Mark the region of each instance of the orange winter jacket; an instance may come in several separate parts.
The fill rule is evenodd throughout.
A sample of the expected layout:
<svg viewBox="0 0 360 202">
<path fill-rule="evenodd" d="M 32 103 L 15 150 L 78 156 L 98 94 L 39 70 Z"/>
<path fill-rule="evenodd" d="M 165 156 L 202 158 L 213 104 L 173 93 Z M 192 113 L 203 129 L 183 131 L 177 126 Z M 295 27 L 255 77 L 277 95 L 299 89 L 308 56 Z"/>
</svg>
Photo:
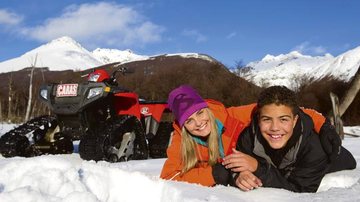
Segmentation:
<svg viewBox="0 0 360 202">
<path fill-rule="evenodd" d="M 206 186 L 211 186 L 215 185 L 215 181 L 212 175 L 212 167 L 207 162 L 209 158 L 208 148 L 197 143 L 197 150 L 198 162 L 202 162 L 195 167 L 184 174 L 180 174 L 182 169 L 181 150 L 181 129 L 177 122 L 173 122 L 174 131 L 170 145 L 167 150 L 167 155 L 168 157 L 163 166 L 160 176 L 163 179 L 181 181 L 200 184 Z M 218 119 L 223 125 L 225 130 L 222 135 L 222 139 L 225 155 L 229 155 L 236 146 L 237 139 L 242 130 L 251 122 L 252 113 L 256 107 L 256 104 L 225 108 L 223 104 L 214 100 L 206 100 L 209 108 L 213 113 L 216 119 Z M 311 109 L 304 109 L 302 110 L 313 118 L 316 130 L 317 134 L 325 120 L 325 119 L 322 115 Z"/>
</svg>

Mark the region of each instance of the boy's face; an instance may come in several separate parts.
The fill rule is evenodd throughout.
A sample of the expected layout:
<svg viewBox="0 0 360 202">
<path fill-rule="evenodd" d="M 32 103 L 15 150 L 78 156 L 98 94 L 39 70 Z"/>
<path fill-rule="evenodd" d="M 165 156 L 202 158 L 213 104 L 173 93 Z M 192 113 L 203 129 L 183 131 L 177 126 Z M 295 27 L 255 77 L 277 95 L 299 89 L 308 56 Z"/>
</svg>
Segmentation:
<svg viewBox="0 0 360 202">
<path fill-rule="evenodd" d="M 283 105 L 269 104 L 271 105 L 266 105 L 260 110 L 259 117 L 259 127 L 262 135 L 268 143 L 273 149 L 279 149 L 284 147 L 287 143 L 293 133 L 293 129 L 299 116 L 293 114 L 291 108 L 287 106 Z"/>
<path fill-rule="evenodd" d="M 211 130 L 211 124 L 209 115 L 205 109 L 204 107 L 203 109 L 201 109 L 192 114 L 184 123 L 184 127 L 187 129 L 190 134 L 201 137 L 206 137 L 210 134 Z"/>
</svg>

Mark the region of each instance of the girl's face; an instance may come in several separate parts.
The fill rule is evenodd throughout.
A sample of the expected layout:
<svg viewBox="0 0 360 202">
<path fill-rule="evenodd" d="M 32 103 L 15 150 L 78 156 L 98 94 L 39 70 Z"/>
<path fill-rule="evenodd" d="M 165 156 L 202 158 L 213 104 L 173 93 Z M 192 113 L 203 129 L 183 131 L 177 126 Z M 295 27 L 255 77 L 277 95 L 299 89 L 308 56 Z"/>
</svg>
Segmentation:
<svg viewBox="0 0 360 202">
<path fill-rule="evenodd" d="M 210 134 L 211 130 L 211 126 L 210 119 L 208 112 L 207 113 L 206 108 L 203 108 L 194 113 L 184 122 L 184 126 L 190 134 L 201 137 L 206 137 Z"/>
<path fill-rule="evenodd" d="M 273 149 L 279 149 L 284 147 L 287 143 L 293 133 L 293 129 L 299 116 L 294 115 L 290 107 L 283 105 L 270 104 L 265 106 L 260 110 L 259 119 L 259 127 L 262 135 L 268 143 Z"/>
</svg>

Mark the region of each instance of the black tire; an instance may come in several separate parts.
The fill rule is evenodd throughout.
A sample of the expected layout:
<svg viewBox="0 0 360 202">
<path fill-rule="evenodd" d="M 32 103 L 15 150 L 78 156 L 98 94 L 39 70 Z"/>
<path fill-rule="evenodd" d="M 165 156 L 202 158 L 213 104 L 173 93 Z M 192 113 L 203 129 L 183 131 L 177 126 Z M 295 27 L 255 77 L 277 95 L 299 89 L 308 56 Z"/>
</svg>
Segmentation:
<svg viewBox="0 0 360 202">
<path fill-rule="evenodd" d="M 148 149 L 145 136 L 144 130 L 141 124 L 141 123 L 136 117 L 132 116 L 122 116 L 124 117 L 119 117 L 113 121 L 112 127 L 112 131 L 109 131 L 110 143 L 110 145 L 116 147 L 114 148 L 119 149 L 120 146 L 123 139 L 123 135 L 126 133 L 134 133 L 135 135 L 135 139 L 133 145 L 132 149 L 133 147 L 132 155 L 125 157 L 126 162 L 127 161 L 132 159 L 136 160 L 143 159 L 147 159 L 148 157 Z M 118 158 L 124 160 L 125 159 L 120 156 L 118 156 Z M 128 147 L 131 148 L 131 146 Z"/>
<path fill-rule="evenodd" d="M 106 145 L 108 141 L 108 138 L 105 138 L 102 136 L 97 135 L 93 133 L 87 132 L 85 135 L 81 136 L 79 146 L 79 154 L 82 159 L 87 160 L 93 160 L 97 161 L 104 160 L 105 158 L 105 154 L 104 145 Z"/>
<path fill-rule="evenodd" d="M 115 154 L 112 154 L 108 155 L 108 161 L 111 162 L 118 162 L 119 160 L 118 156 Z"/>
<path fill-rule="evenodd" d="M 44 136 L 49 128 L 57 126 L 57 121 L 55 116 L 44 115 L 39 117 L 34 118 L 23 124 L 9 131 L 3 135 L 0 139 L 0 150 L 1 154 L 5 157 L 21 156 L 28 157 L 35 156 L 43 154 L 43 152 L 39 150 L 35 149 L 34 144 L 42 140 Z M 33 135 L 33 141 L 29 141 L 29 139 L 24 135 L 30 134 L 31 132 Z"/>
<path fill-rule="evenodd" d="M 156 134 L 153 138 L 149 140 L 149 149 L 150 157 L 153 158 L 166 158 L 167 156 L 166 151 L 169 145 L 170 137 L 173 130 L 172 123 L 170 122 L 161 122 L 159 125 L 159 126 L 158 130 Z"/>
<path fill-rule="evenodd" d="M 88 134 L 83 136 L 80 141 L 79 148 L 79 153 L 81 158 L 87 160 L 96 160 L 94 161 L 105 160 L 111 162 L 128 160 L 133 159 L 148 159 L 148 150 L 144 133 L 141 124 L 137 118 L 132 116 L 122 116 L 111 120 L 107 121 L 103 130 L 96 131 L 92 134 Z M 123 135 L 129 132 L 135 134 L 135 138 L 133 147 L 132 155 L 128 157 L 121 156 L 117 156 L 116 154 L 111 152 L 111 148 L 119 149 L 120 146 L 123 139 Z"/>
<path fill-rule="evenodd" d="M 124 162 L 128 160 L 129 159 L 127 159 L 123 156 L 124 157 L 120 157 L 119 162 Z"/>
<path fill-rule="evenodd" d="M 64 138 L 59 139 L 52 143 L 51 147 L 51 151 L 48 153 L 55 154 L 71 154 L 73 152 L 74 148 L 72 140 L 66 137 L 62 137 Z M 61 134 L 63 133 L 58 133 Z"/>
<path fill-rule="evenodd" d="M 26 136 L 22 136 L 18 134 L 14 134 L 8 133 L 0 137 L 0 151 L 3 156 L 9 158 L 9 157 L 20 156 L 27 156 L 27 151 L 30 145 L 28 138 Z"/>
</svg>

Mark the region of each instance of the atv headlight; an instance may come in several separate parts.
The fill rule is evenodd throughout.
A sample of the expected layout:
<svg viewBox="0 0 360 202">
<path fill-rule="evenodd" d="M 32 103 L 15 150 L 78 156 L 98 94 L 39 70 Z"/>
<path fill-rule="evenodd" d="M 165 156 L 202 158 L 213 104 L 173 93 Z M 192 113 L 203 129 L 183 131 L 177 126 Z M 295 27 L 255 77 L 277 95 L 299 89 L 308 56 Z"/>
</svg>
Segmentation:
<svg viewBox="0 0 360 202">
<path fill-rule="evenodd" d="M 48 90 L 46 89 L 42 89 L 40 92 L 41 97 L 45 99 L 45 100 L 49 99 L 47 98 Z"/>
<path fill-rule="evenodd" d="M 102 94 L 103 90 L 103 88 L 99 87 L 101 88 L 94 88 L 90 89 L 88 95 L 87 94 L 87 99 L 90 99 L 94 97 Z"/>
<path fill-rule="evenodd" d="M 98 78 L 99 80 L 100 74 L 90 74 L 89 79 L 88 77 L 88 81 L 97 82 Z"/>
</svg>

